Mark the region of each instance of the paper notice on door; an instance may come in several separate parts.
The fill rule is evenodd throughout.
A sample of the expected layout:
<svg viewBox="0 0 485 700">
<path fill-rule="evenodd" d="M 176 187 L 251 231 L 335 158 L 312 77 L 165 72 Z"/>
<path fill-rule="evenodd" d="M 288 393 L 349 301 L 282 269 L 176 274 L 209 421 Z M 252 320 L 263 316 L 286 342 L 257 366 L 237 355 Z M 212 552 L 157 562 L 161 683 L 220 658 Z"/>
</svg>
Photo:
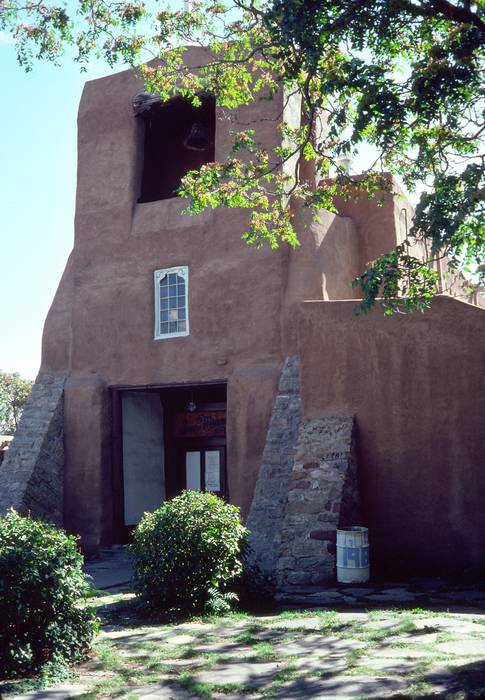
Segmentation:
<svg viewBox="0 0 485 700">
<path fill-rule="evenodd" d="M 189 490 L 200 491 L 201 489 L 200 451 L 186 452 L 186 489 Z"/>
<path fill-rule="evenodd" d="M 205 487 L 207 491 L 219 492 L 221 490 L 220 481 L 220 455 L 219 451 L 205 451 L 205 480 L 206 482 Z"/>
</svg>

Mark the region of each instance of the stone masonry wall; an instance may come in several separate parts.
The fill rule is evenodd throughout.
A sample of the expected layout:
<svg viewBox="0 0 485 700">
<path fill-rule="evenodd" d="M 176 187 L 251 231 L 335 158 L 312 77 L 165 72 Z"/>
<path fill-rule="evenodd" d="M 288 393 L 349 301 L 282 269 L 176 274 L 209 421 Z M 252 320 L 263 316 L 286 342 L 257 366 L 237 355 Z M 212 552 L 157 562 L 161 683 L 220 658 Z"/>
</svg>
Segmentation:
<svg viewBox="0 0 485 700">
<path fill-rule="evenodd" d="M 287 501 L 276 570 L 277 591 L 293 585 L 312 585 L 329 583 L 335 581 L 336 537 L 337 527 L 359 524 L 359 504 L 354 446 L 354 417 L 327 417 L 315 419 L 303 419 L 300 424 L 298 442 L 291 477 L 288 486 Z"/>
<path fill-rule="evenodd" d="M 274 403 L 261 465 L 247 522 L 247 526 L 251 532 L 249 542 L 251 550 L 250 557 L 250 564 L 255 565 L 274 584 L 276 567 L 281 538 L 281 534 L 294 458 L 301 415 L 301 401 L 299 391 L 299 362 L 297 357 L 290 357 L 285 360 L 280 379 L 277 396 Z"/>
<path fill-rule="evenodd" d="M 63 472 L 64 468 L 63 395 L 65 376 L 40 372 L 25 407 L 13 441 L 0 468 L 0 515 L 4 515 L 11 506 L 24 515 L 29 513 L 34 517 L 62 525 L 63 519 Z"/>
</svg>

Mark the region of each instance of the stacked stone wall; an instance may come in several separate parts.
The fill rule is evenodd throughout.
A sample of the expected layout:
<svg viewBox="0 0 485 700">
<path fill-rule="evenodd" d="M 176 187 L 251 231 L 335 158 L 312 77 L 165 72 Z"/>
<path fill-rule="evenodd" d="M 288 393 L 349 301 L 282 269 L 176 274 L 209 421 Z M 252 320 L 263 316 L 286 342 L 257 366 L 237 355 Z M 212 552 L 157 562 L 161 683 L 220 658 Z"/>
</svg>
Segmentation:
<svg viewBox="0 0 485 700">
<path fill-rule="evenodd" d="M 0 468 L 0 514 L 5 514 L 8 509 L 12 507 L 22 514 L 30 514 L 34 517 L 62 525 L 63 521 L 64 432 L 63 427 L 63 391 L 66 376 L 42 372 L 38 376 L 24 410 L 12 443 Z"/>
<path fill-rule="evenodd" d="M 335 581 L 336 547 L 336 528 L 359 524 L 360 515 L 354 442 L 354 421 L 353 416 L 313 418 L 302 418 L 298 358 L 292 356 L 285 361 L 271 417 L 261 466 L 247 524 L 250 531 L 250 563 L 262 573 L 277 592 L 292 586 L 326 584 Z"/>
<path fill-rule="evenodd" d="M 336 549 L 336 528 L 359 524 L 359 504 L 354 446 L 354 417 L 327 417 L 314 419 L 305 419 L 301 421 L 294 463 L 288 488 L 287 501 L 281 535 L 281 541 L 276 570 L 277 590 L 293 585 L 312 585 L 332 583 L 335 579 Z"/>
<path fill-rule="evenodd" d="M 299 390 L 299 363 L 297 357 L 290 357 L 285 360 L 280 379 L 277 395 L 273 407 L 260 469 L 248 518 L 247 525 L 251 532 L 250 539 L 250 563 L 258 568 L 260 572 L 274 584 L 275 574 L 287 499 L 301 417 L 301 402 Z"/>
</svg>

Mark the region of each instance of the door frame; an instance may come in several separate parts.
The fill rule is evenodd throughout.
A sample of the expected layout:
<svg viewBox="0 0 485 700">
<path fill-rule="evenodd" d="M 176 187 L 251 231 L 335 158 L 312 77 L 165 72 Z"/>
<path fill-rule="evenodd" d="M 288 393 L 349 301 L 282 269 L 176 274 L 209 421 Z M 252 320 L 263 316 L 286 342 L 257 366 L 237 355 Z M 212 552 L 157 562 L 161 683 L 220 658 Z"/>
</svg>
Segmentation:
<svg viewBox="0 0 485 700">
<path fill-rule="evenodd" d="M 174 412 L 171 408 L 167 409 L 163 401 L 163 392 L 192 391 L 214 388 L 224 389 L 226 400 L 223 404 L 219 402 L 205 403 L 200 404 L 199 408 L 215 409 L 224 406 L 227 412 L 227 381 L 215 380 L 209 382 L 138 385 L 113 385 L 108 387 L 111 398 L 111 452 L 112 456 L 111 465 L 111 494 L 107 494 L 107 502 L 111 501 L 112 542 L 123 544 L 129 542 L 133 527 L 124 525 L 124 486 L 123 467 L 122 392 L 151 392 L 159 394 L 164 408 L 163 413 L 163 425 L 165 462 L 164 466 L 165 476 L 166 500 L 172 499 L 177 492 L 177 485 L 167 480 L 167 465 L 170 460 L 177 460 L 175 441 L 171 436 L 167 441 L 166 437 L 172 428 L 172 423 Z M 211 446 L 224 448 L 224 468 L 221 472 L 221 481 L 224 486 L 224 497 L 228 498 L 227 475 L 227 438 L 218 437 L 216 438 L 204 438 L 208 450 Z M 195 438 L 188 442 L 196 451 L 195 442 L 199 439 Z"/>
</svg>

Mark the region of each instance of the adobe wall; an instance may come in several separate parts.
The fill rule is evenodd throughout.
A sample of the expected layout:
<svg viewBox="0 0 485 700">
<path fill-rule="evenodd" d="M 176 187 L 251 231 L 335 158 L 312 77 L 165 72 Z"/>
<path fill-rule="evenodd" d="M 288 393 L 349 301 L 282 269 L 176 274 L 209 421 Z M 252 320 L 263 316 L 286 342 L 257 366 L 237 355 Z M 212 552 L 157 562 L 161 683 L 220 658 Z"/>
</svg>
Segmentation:
<svg viewBox="0 0 485 700">
<path fill-rule="evenodd" d="M 356 244 L 353 248 L 353 255 L 357 257 L 357 263 L 352 266 L 358 270 L 354 276 L 360 276 L 369 263 L 403 242 L 409 234 L 413 225 L 414 209 L 405 192 L 395 178 L 387 174 L 392 183 L 393 196 L 388 193 L 377 193 L 374 199 L 369 200 L 363 192 L 347 200 L 335 197 L 335 205 L 341 220 L 346 217 L 353 225 Z M 438 288 L 440 292 L 485 309 L 485 296 L 480 288 L 476 288 L 461 272 L 449 269 L 449 260 L 445 257 L 434 262 L 433 266 L 438 274 Z M 429 254 L 422 241 L 415 241 L 407 247 L 409 254 L 419 259 L 426 260 Z M 344 299 L 349 297 L 341 294 L 330 294 L 327 299 Z M 356 175 L 352 178 L 358 181 L 361 176 Z"/>
<path fill-rule="evenodd" d="M 369 199 L 365 193 L 357 194 L 347 200 L 337 197 L 334 202 L 339 215 L 350 218 L 354 223 L 357 231 L 359 246 L 358 274 L 361 274 L 369 263 L 401 243 L 409 232 L 414 214 L 414 209 L 396 180 L 389 173 L 388 177 L 392 182 L 393 196 L 387 193 L 377 193 L 373 199 Z M 412 252 L 418 256 L 422 253 L 417 249 Z M 359 181 L 359 175 L 352 178 Z"/>
<path fill-rule="evenodd" d="M 357 230 L 352 219 L 339 216 L 327 211 L 318 211 L 319 221 L 313 220 L 313 213 L 303 208 L 297 215 L 296 222 L 299 234 L 300 246 L 289 251 L 281 322 L 283 355 L 289 356 L 297 352 L 297 320 L 301 300 L 320 299 L 348 299 L 355 298 L 356 291 L 351 288 L 351 280 L 360 273 L 359 262 L 359 242 Z"/>
<path fill-rule="evenodd" d="M 133 116 L 132 98 L 144 89 L 142 81 L 130 70 L 86 84 L 79 109 L 78 128 L 78 175 L 74 247 L 44 328 L 42 366 L 44 370 L 68 373 L 65 389 L 65 525 L 82 535 L 85 546 L 94 547 L 111 538 L 112 424 L 110 388 L 212 381 L 227 382 L 228 481 L 231 500 L 248 511 L 260 463 L 271 409 L 284 356 L 285 337 L 296 338 L 285 331 L 285 323 L 294 324 L 294 316 L 284 314 L 290 270 L 299 265 L 299 251 L 255 249 L 240 240 L 247 221 L 245 212 L 220 209 L 194 217 L 180 214 L 187 204 L 177 198 L 141 204 L 137 202 L 140 189 L 143 130 L 140 120 Z M 189 269 L 190 336 L 154 341 L 153 270 L 186 264 Z M 277 146 L 283 95 L 238 109 L 235 123 L 217 109 L 215 159 L 223 159 L 231 146 L 230 129 L 244 128 L 255 119 L 259 139 L 269 147 Z M 352 223 L 329 214 L 316 235 L 310 234 L 312 252 L 328 237 L 329 261 L 334 259 L 339 230 L 351 242 Z M 312 281 L 309 286 L 305 276 L 291 283 L 292 299 L 324 298 L 323 270 L 315 269 L 315 256 L 310 254 L 305 265 Z M 207 53 L 194 47 L 188 51 L 188 63 L 204 63 Z M 336 289 L 335 272 L 328 272 L 330 286 Z"/>
<path fill-rule="evenodd" d="M 353 317 L 353 302 L 310 302 L 302 304 L 299 329 L 299 348 L 302 370 L 302 411 L 305 418 L 354 414 L 356 419 L 360 486 L 365 524 L 369 526 L 373 572 L 388 577 L 407 575 L 445 574 L 475 576 L 483 566 L 485 546 L 485 480 L 484 476 L 485 432 L 483 424 L 485 408 L 483 339 L 485 331 L 484 310 L 442 295 L 437 298 L 429 312 L 386 318 L 378 310 L 365 317 Z"/>
<path fill-rule="evenodd" d="M 360 234 L 351 217 L 322 212 L 318 223 L 302 214 L 297 223 L 301 244 L 297 250 L 252 249 L 240 239 L 248 220 L 244 211 L 219 209 L 194 217 L 180 214 L 187 204 L 177 198 L 140 204 L 138 200 L 142 176 L 143 125 L 133 112 L 133 98 L 145 88 L 132 70 L 86 83 L 78 112 L 78 173 L 74 247 L 44 328 L 42 366 L 45 371 L 67 373 L 64 395 L 65 435 L 65 525 L 82 536 L 85 547 L 110 540 L 112 521 L 112 424 L 111 387 L 137 387 L 182 383 L 227 382 L 228 477 L 230 498 L 247 513 L 254 490 L 283 359 L 296 351 L 298 307 L 303 299 L 352 298 L 350 280 L 361 271 Z M 154 341 L 153 270 L 188 265 L 190 336 Z M 283 93 L 271 99 L 258 99 L 251 105 L 239 108 L 231 118 L 222 109 L 216 109 L 215 159 L 224 159 L 231 146 L 230 130 L 254 126 L 259 140 L 270 148 L 279 143 L 278 125 L 284 104 Z M 207 61 L 207 51 L 193 46 L 187 53 L 188 64 L 199 65 Z M 378 210 L 373 219 L 392 237 L 395 225 Z M 290 105 L 292 122 L 297 118 L 298 105 Z"/>
<path fill-rule="evenodd" d="M 196 218 L 180 215 L 184 202 L 174 199 L 137 205 L 141 179 L 142 125 L 133 113 L 132 99 L 144 86 L 131 70 L 85 84 L 78 117 L 78 175 L 74 248 L 44 328 L 42 367 L 69 373 L 65 388 L 65 525 L 82 534 L 85 547 L 94 546 L 111 538 L 112 511 L 112 413 L 109 387 L 117 385 L 134 386 L 184 382 L 229 381 L 228 395 L 238 398 L 239 412 L 228 415 L 228 433 L 253 430 L 254 442 L 246 447 L 232 440 L 234 454 L 227 459 L 235 472 L 228 475 L 234 500 L 244 506 L 248 498 L 238 474 L 244 463 L 249 477 L 257 471 L 258 424 L 269 413 L 280 364 L 280 332 L 278 311 L 282 294 L 282 256 L 252 250 L 239 239 L 245 219 L 233 212 L 219 211 Z M 190 337 L 154 341 L 153 270 L 178 265 L 189 265 Z M 228 147 L 228 123 L 222 120 L 217 129 L 216 153 L 220 158 Z M 261 394 L 257 412 L 247 410 L 256 392 Z M 193 62 L 204 61 L 204 51 L 190 51 Z M 251 298 L 259 313 L 249 314 Z"/>
</svg>

